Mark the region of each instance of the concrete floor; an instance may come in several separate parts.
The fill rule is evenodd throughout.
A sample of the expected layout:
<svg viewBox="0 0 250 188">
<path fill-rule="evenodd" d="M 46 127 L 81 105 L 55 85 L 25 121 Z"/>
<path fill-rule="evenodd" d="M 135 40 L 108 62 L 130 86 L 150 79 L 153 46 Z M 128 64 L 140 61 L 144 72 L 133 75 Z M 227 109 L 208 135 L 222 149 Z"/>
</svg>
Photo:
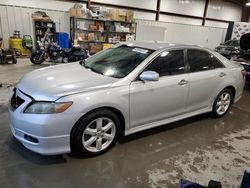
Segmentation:
<svg viewBox="0 0 250 188">
<path fill-rule="evenodd" d="M 183 178 L 195 181 L 205 185 L 211 179 L 221 181 L 224 187 L 229 188 L 239 187 L 244 170 L 250 168 L 250 89 L 246 88 L 242 99 L 232 107 L 229 113 L 224 117 L 220 119 L 213 119 L 206 115 L 202 115 L 147 131 L 127 137 L 107 154 L 93 158 L 81 158 L 69 154 L 54 156 L 42 156 L 34 153 L 26 149 L 17 141 L 11 136 L 8 124 L 7 103 L 12 87 L 23 74 L 40 67 L 51 65 L 49 63 L 39 66 L 32 65 L 29 61 L 25 60 L 19 60 L 17 65 L 0 65 L 0 82 L 4 83 L 0 90 L 0 187 L 9 188 L 23 188 L 34 187 L 38 188 L 47 187 L 58 187 L 62 188 L 69 187 L 80 188 L 87 187 L 117 188 L 134 187 L 178 187 L 179 178 Z"/>
</svg>

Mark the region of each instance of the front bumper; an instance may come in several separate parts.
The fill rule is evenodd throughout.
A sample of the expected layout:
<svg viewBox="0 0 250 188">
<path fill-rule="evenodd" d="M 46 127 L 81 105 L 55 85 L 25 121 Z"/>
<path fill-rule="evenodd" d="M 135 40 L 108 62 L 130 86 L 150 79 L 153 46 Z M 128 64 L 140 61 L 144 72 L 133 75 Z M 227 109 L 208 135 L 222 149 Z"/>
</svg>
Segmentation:
<svg viewBox="0 0 250 188">
<path fill-rule="evenodd" d="M 25 101 L 17 108 L 14 111 L 9 104 L 9 115 L 10 121 L 9 119 L 11 131 L 15 138 L 19 140 L 25 147 L 37 153 L 45 155 L 52 155 L 66 153 L 70 153 L 70 130 L 74 124 L 71 116 L 63 113 L 57 114 L 27 114 L 23 113 L 23 109 L 30 103 L 32 99 L 20 91 L 16 90 L 17 95 Z"/>
</svg>

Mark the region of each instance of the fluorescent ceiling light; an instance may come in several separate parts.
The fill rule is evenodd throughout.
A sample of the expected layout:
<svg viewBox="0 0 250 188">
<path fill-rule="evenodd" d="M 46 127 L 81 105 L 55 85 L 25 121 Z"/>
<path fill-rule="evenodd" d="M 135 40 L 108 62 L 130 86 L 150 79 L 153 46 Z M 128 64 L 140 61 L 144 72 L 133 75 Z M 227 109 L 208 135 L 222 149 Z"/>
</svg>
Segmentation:
<svg viewBox="0 0 250 188">
<path fill-rule="evenodd" d="M 246 6 L 250 6 L 250 0 L 246 3 Z"/>
</svg>

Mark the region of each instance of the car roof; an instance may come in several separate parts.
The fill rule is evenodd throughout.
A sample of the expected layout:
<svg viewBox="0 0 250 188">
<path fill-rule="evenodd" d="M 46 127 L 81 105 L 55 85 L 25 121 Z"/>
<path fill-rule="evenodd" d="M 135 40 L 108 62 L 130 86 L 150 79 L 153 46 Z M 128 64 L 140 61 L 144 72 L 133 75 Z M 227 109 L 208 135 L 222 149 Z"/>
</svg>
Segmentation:
<svg viewBox="0 0 250 188">
<path fill-rule="evenodd" d="M 131 41 L 127 42 L 123 42 L 122 44 L 125 44 L 131 46 L 129 45 L 134 46 L 135 46 L 148 49 L 157 50 L 167 48 L 199 48 L 204 49 L 204 47 L 196 45 L 177 44 L 175 43 L 168 43 L 160 41 L 146 41 L 148 42 L 142 41 Z"/>
</svg>

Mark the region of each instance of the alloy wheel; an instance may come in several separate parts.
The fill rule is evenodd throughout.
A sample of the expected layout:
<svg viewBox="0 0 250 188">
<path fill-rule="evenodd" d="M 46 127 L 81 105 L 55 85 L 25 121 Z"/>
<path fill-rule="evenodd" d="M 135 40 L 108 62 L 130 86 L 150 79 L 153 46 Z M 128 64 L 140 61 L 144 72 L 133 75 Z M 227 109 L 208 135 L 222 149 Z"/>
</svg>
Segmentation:
<svg viewBox="0 0 250 188">
<path fill-rule="evenodd" d="M 110 119 L 105 117 L 101 117 L 94 120 L 87 125 L 83 133 L 82 138 L 82 142 L 85 149 L 91 152 L 99 152 L 106 149 L 111 144 L 115 137 L 116 133 L 116 127 L 114 122 Z"/>
<path fill-rule="evenodd" d="M 231 97 L 230 93 L 226 92 L 225 92 L 221 94 L 216 103 L 216 111 L 218 115 L 222 115 L 225 114 L 230 106 L 231 101 Z"/>
</svg>

